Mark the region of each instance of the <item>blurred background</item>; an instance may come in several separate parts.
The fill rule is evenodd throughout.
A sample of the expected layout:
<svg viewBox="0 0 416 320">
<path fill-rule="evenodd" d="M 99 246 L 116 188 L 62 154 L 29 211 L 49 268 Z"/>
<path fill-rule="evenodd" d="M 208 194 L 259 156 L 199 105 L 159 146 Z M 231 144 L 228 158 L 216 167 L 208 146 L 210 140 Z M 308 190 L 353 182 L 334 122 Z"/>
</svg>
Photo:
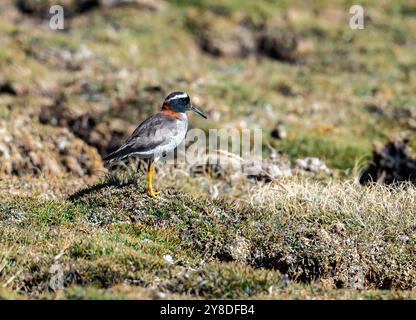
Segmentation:
<svg viewBox="0 0 416 320">
<path fill-rule="evenodd" d="M 263 128 L 264 157 L 277 153 L 291 163 L 309 166 L 296 160 L 315 156 L 317 168 L 305 168 L 310 171 L 328 167 L 337 175 L 350 177 L 356 166 L 370 158 L 373 141 L 385 141 L 402 133 L 411 138 L 416 126 L 415 112 L 416 64 L 415 56 L 416 4 L 410 1 L 360 1 L 364 11 L 364 29 L 352 29 L 350 25 L 352 1 L 253 1 L 231 0 L 221 1 L 147 0 L 3 0 L 0 5 L 0 170 L 2 176 L 46 175 L 80 177 L 92 176 L 103 169 L 101 156 L 117 148 L 142 120 L 158 110 L 164 97 L 173 90 L 185 90 L 209 117 L 208 121 L 191 116 L 191 127 L 207 128 Z M 50 29 L 51 5 L 60 4 L 64 10 L 64 28 L 59 30 Z"/>
</svg>

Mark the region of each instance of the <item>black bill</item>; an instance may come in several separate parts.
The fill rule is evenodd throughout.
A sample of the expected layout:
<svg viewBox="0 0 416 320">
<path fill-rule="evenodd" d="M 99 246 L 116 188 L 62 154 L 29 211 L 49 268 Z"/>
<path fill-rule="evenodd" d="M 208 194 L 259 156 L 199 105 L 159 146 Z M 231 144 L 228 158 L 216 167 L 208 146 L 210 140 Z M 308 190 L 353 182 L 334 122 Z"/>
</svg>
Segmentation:
<svg viewBox="0 0 416 320">
<path fill-rule="evenodd" d="M 190 110 L 194 111 L 195 112 L 201 116 L 202 117 L 206 119 L 207 119 L 207 116 L 200 110 L 192 105 L 190 105 Z"/>
</svg>

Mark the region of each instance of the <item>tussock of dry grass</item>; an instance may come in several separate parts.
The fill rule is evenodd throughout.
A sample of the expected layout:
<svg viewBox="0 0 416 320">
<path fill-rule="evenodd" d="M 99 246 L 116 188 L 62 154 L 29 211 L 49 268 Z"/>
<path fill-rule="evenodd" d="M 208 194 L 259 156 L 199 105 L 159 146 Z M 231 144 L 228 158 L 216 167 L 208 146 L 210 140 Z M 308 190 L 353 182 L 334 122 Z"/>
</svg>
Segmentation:
<svg viewBox="0 0 416 320">
<path fill-rule="evenodd" d="M 268 184 L 263 186 L 255 185 L 247 190 L 246 204 L 238 205 L 240 216 L 233 212 L 231 217 L 224 218 L 223 226 L 232 225 L 223 236 L 231 240 L 222 247 L 220 251 L 228 247 L 235 248 L 234 240 L 236 236 L 242 237 L 241 245 L 251 247 L 250 253 L 242 259 L 251 265 L 275 269 L 290 274 L 292 278 L 309 281 L 320 278 L 328 278 L 335 287 L 372 288 L 389 288 L 410 289 L 415 286 L 414 277 L 416 269 L 415 250 L 416 233 L 415 216 L 415 187 L 404 184 L 396 188 L 390 188 L 378 185 L 363 187 L 349 181 L 343 182 L 318 182 L 306 179 L 289 179 L 283 182 L 284 189 L 279 185 Z"/>
</svg>

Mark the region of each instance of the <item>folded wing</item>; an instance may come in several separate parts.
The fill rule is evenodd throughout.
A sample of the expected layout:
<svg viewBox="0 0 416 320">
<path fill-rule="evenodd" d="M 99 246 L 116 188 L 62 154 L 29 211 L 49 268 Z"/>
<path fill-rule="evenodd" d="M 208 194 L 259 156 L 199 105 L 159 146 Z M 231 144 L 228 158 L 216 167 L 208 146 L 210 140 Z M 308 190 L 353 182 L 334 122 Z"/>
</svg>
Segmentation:
<svg viewBox="0 0 416 320">
<path fill-rule="evenodd" d="M 153 150 L 170 142 L 170 137 L 177 134 L 178 129 L 174 118 L 168 116 L 162 113 L 157 113 L 140 124 L 134 131 L 124 144 L 117 150 L 107 155 L 102 159 L 105 161 L 109 161 L 115 159 L 120 160 L 134 154 L 140 156 L 140 154 L 145 155 L 151 154 Z"/>
</svg>

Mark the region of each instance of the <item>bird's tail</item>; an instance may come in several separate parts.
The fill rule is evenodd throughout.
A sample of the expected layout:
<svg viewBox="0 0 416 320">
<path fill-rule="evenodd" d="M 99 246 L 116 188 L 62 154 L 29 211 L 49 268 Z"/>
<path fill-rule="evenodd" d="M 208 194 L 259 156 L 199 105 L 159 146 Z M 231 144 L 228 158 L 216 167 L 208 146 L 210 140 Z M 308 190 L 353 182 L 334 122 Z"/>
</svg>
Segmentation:
<svg viewBox="0 0 416 320">
<path fill-rule="evenodd" d="M 109 162 L 113 161 L 116 157 L 115 155 L 116 151 L 111 153 L 110 153 L 106 155 L 102 158 L 103 161 L 108 163 Z"/>
<path fill-rule="evenodd" d="M 121 160 L 129 155 L 130 150 L 128 145 L 125 144 L 115 151 L 110 153 L 102 158 L 104 162 L 111 162 L 115 160 Z"/>
</svg>

